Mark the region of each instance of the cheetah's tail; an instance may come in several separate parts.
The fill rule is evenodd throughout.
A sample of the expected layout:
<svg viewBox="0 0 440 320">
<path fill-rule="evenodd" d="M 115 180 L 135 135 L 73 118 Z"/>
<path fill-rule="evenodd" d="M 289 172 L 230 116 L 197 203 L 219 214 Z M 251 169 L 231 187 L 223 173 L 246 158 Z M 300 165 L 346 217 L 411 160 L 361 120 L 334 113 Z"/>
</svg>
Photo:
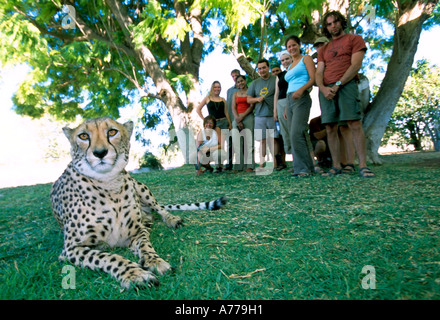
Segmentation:
<svg viewBox="0 0 440 320">
<path fill-rule="evenodd" d="M 228 199 L 226 197 L 222 197 L 213 201 L 197 203 L 183 204 L 167 205 L 163 206 L 165 210 L 172 211 L 176 211 L 197 210 L 216 210 L 220 209 L 227 203 Z"/>
</svg>

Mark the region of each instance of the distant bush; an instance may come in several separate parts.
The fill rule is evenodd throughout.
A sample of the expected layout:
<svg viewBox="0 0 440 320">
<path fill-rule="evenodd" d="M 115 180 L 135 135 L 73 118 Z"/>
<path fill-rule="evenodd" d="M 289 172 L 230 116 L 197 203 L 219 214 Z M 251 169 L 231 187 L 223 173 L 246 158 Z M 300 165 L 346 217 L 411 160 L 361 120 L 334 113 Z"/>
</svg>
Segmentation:
<svg viewBox="0 0 440 320">
<path fill-rule="evenodd" d="M 163 167 L 160 161 L 155 155 L 148 151 L 144 153 L 144 155 L 140 158 L 139 162 L 140 168 L 148 168 L 152 169 L 161 170 L 163 169 Z"/>
</svg>

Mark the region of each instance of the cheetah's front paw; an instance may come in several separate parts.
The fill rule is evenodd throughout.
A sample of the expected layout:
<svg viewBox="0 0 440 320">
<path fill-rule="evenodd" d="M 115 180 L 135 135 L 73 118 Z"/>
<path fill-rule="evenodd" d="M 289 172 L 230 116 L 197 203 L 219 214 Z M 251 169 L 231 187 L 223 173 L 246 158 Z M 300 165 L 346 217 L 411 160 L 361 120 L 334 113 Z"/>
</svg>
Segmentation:
<svg viewBox="0 0 440 320">
<path fill-rule="evenodd" d="M 183 226 L 183 220 L 181 217 L 177 216 L 170 215 L 165 218 L 167 219 L 164 219 L 164 222 L 168 227 L 177 229 L 178 228 L 182 226 Z"/>
<path fill-rule="evenodd" d="M 161 275 L 165 273 L 171 269 L 171 265 L 167 262 L 161 258 L 158 257 L 153 259 L 148 260 L 140 259 L 142 260 L 138 263 L 147 270 L 152 271 L 156 273 Z"/>
<path fill-rule="evenodd" d="M 130 287 L 143 287 L 147 286 L 150 287 L 153 285 L 158 285 L 159 282 L 153 273 L 149 271 L 140 268 L 136 268 L 131 270 L 122 276 L 121 286 L 128 290 Z"/>
</svg>

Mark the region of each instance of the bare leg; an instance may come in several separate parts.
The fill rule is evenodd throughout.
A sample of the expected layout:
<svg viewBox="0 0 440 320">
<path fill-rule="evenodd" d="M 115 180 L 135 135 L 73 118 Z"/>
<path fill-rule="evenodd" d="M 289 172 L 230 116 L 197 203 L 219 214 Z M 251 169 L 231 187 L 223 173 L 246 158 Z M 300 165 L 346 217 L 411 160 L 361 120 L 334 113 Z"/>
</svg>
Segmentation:
<svg viewBox="0 0 440 320">
<path fill-rule="evenodd" d="M 266 139 L 264 139 L 260 141 L 260 156 L 259 167 L 261 168 L 265 167 L 264 166 L 266 155 L 266 150 L 267 146 Z"/>
<path fill-rule="evenodd" d="M 344 125 L 340 126 L 339 127 L 340 151 L 340 160 L 342 164 L 353 164 L 355 159 L 355 148 L 351 131 L 348 126 Z"/>
<path fill-rule="evenodd" d="M 367 167 L 366 160 L 366 144 L 364 132 L 362 126 L 362 124 L 360 120 L 356 120 L 354 121 L 348 121 L 348 125 L 352 133 L 353 137 L 354 144 L 357 154 L 359 158 L 359 166 L 361 169 Z M 376 175 L 370 171 L 371 172 L 367 172 L 362 176 L 367 177 L 373 177 Z"/>
<path fill-rule="evenodd" d="M 341 169 L 340 158 L 340 144 L 338 134 L 338 126 L 335 122 L 330 124 L 326 124 L 326 127 L 328 144 L 332 158 L 332 163 L 333 167 L 337 169 Z"/>
</svg>

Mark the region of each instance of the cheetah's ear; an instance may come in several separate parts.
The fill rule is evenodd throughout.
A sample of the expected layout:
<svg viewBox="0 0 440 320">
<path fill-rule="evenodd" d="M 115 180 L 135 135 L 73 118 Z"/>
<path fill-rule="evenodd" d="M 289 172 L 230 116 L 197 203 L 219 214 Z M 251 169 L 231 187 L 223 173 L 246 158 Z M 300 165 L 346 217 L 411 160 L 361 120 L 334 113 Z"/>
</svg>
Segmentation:
<svg viewBox="0 0 440 320">
<path fill-rule="evenodd" d="M 123 124 L 123 125 L 126 129 L 128 133 L 128 136 L 131 137 L 133 130 L 134 125 L 133 121 L 129 121 Z"/>
<path fill-rule="evenodd" d="M 72 129 L 68 127 L 65 127 L 62 129 L 64 133 L 70 142 L 71 137 L 73 133 L 74 129 Z"/>
</svg>

